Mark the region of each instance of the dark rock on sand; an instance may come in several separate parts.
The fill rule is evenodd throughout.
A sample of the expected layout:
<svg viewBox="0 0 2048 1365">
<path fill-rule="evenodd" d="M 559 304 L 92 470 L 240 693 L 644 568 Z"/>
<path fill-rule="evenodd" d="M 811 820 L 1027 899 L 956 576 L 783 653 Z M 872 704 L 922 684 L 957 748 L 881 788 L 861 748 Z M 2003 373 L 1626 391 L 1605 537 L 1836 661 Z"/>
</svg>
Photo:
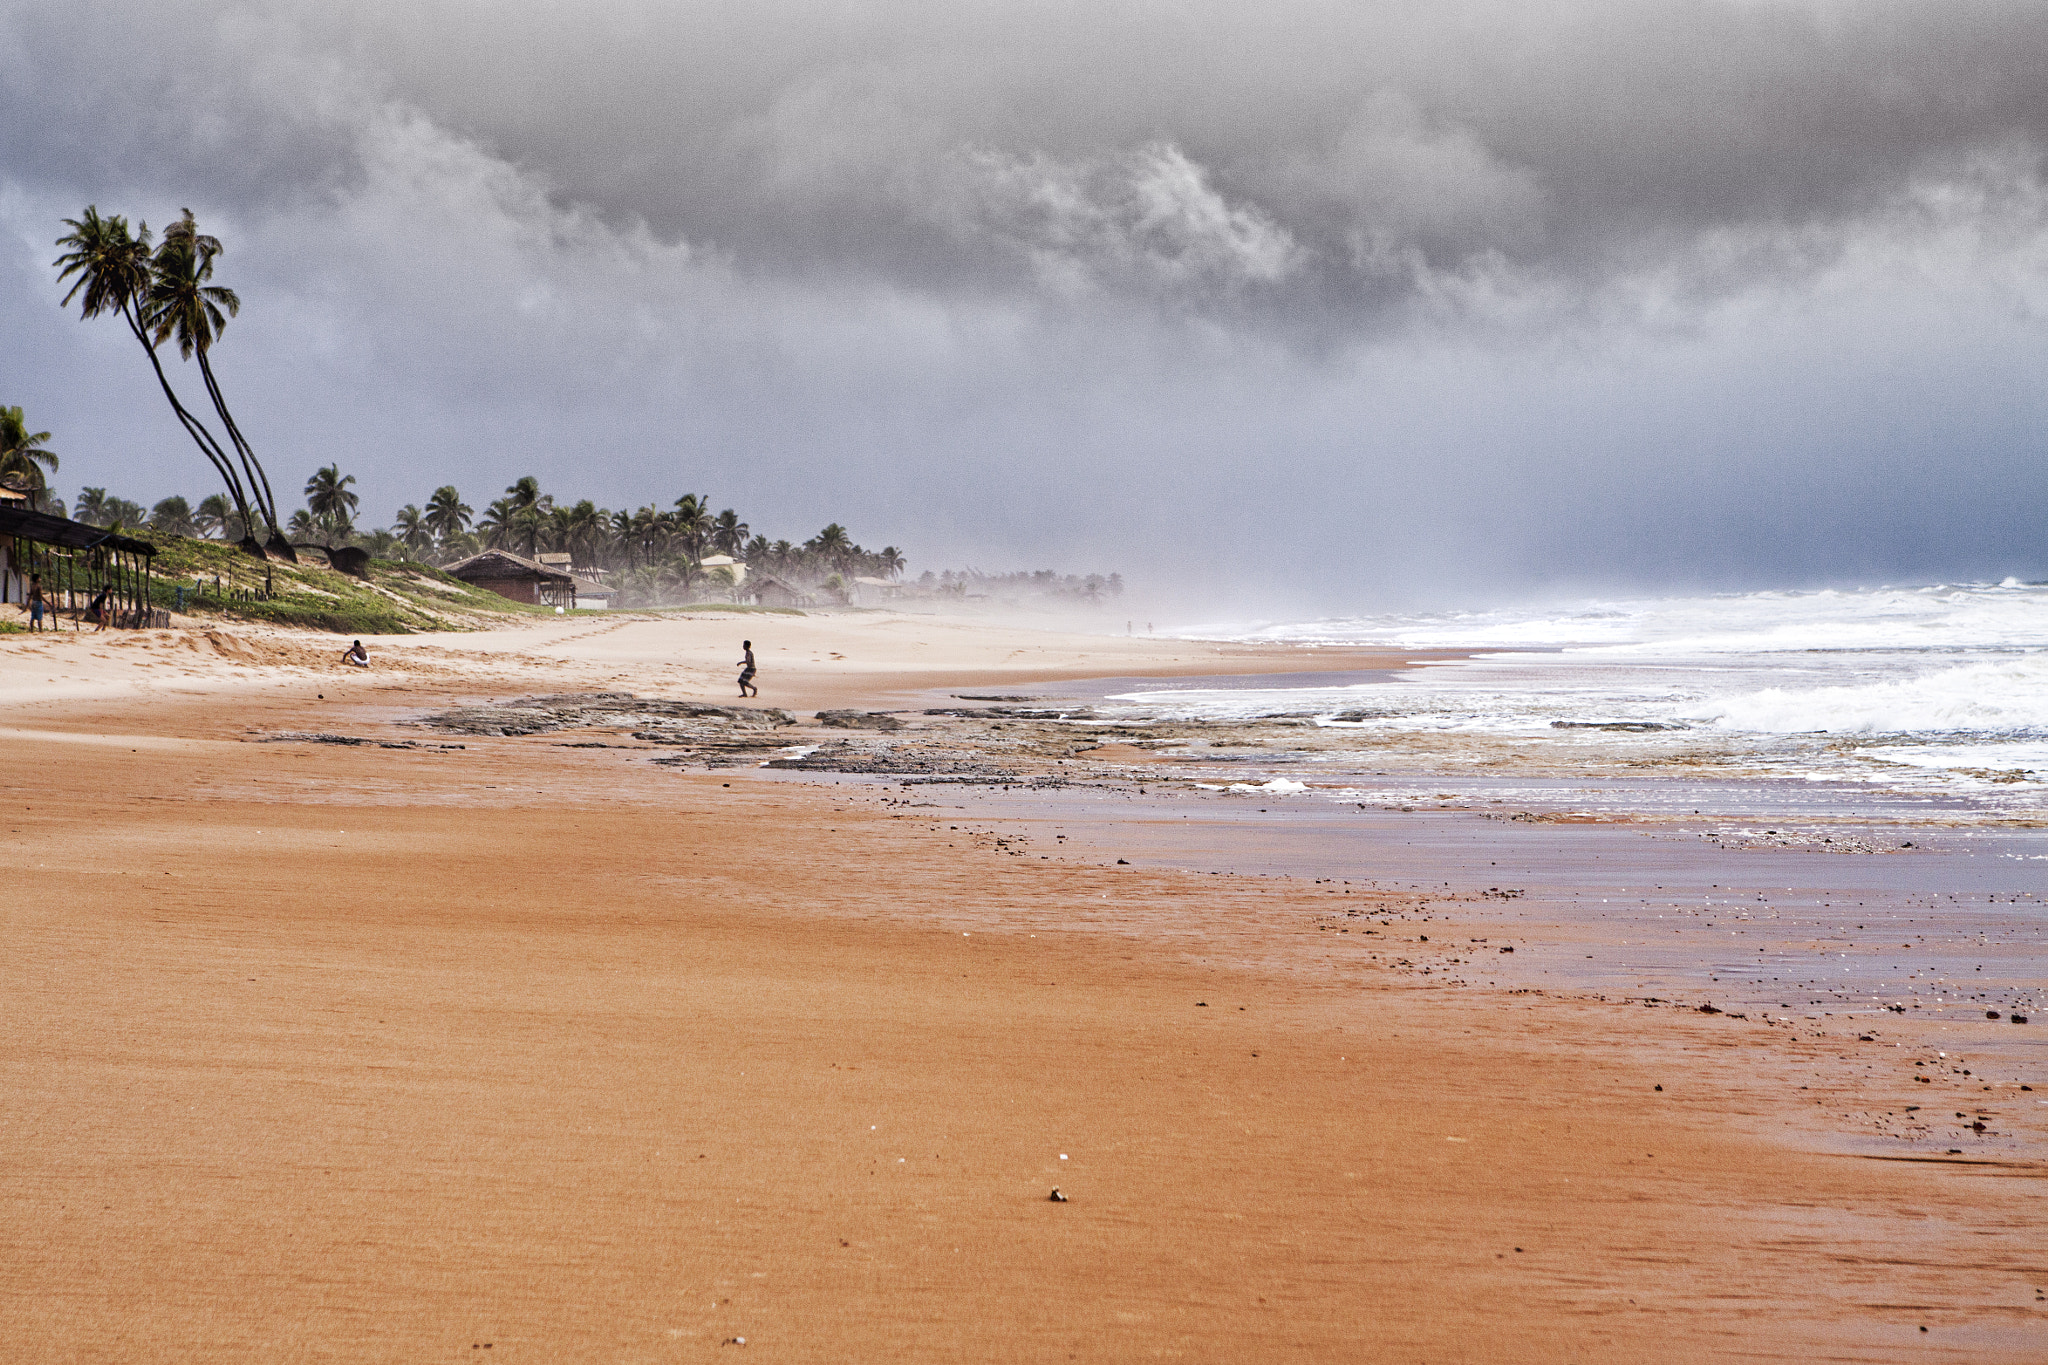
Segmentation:
<svg viewBox="0 0 2048 1365">
<path fill-rule="evenodd" d="M 883 731 L 895 731 L 903 728 L 904 722 L 885 712 L 865 712 L 841 709 L 816 712 L 816 718 L 827 727 L 850 729 L 867 729 Z"/>
<path fill-rule="evenodd" d="M 1669 723 L 1622 721 L 1604 722 L 1558 721 L 1551 721 L 1551 728 L 1596 730 L 1634 733 L 1681 730 L 1690 728 L 1684 725 Z"/>
<path fill-rule="evenodd" d="M 678 722 L 709 723 L 738 728 L 763 729 L 796 724 L 794 715 L 777 708 L 727 707 L 703 703 L 638 697 L 630 693 L 574 693 L 530 697 L 497 704 L 462 708 L 423 718 L 417 723 L 436 730 L 477 735 L 521 736 L 574 728 L 647 726 Z"/>
</svg>

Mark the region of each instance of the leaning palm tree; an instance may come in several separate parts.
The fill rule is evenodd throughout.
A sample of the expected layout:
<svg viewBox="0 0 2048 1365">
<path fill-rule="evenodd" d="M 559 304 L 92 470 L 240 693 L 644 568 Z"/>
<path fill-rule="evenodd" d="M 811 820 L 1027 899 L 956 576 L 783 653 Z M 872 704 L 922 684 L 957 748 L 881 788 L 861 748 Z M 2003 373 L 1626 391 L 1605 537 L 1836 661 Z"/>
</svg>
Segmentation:
<svg viewBox="0 0 2048 1365">
<path fill-rule="evenodd" d="M 94 206 L 88 206 L 81 218 L 64 220 L 73 231 L 56 243 L 67 250 L 53 263 L 59 270 L 59 281 L 74 281 L 62 301 L 64 307 L 81 296 L 81 316 L 87 320 L 111 311 L 121 317 L 146 353 L 163 392 L 180 423 L 226 483 L 246 529 L 239 546 L 258 559 L 265 557 L 262 547 L 248 530 L 253 524 L 244 489 L 222 446 L 204 424 L 183 405 L 166 375 L 144 315 L 154 275 L 148 225 L 139 221 L 133 233 L 121 215 L 101 217 Z"/>
<path fill-rule="evenodd" d="M 32 433 L 27 430 L 23 407 L 0 407 L 0 476 L 14 475 L 23 484 L 31 499 L 31 505 L 39 508 L 47 487 L 44 470 L 54 472 L 59 466 L 59 456 L 45 445 L 52 435 L 48 431 Z"/>
<path fill-rule="evenodd" d="M 222 248 L 217 238 L 199 233 L 190 208 L 167 230 L 151 261 L 152 279 L 144 301 L 145 321 L 157 346 L 175 336 L 182 359 L 197 359 L 208 394 L 241 462 L 252 496 L 269 527 L 268 550 L 296 563 L 296 556 L 278 527 L 275 503 L 266 475 L 228 409 L 210 363 L 209 352 L 239 308 L 239 298 L 232 289 L 209 283 Z"/>
</svg>

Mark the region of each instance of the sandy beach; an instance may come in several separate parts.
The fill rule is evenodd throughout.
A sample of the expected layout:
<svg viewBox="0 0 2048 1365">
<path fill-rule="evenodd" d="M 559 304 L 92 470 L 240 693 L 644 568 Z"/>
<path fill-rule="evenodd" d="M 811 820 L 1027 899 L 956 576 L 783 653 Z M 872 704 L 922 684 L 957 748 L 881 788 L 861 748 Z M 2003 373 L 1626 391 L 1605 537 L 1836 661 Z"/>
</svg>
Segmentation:
<svg viewBox="0 0 2048 1365">
<path fill-rule="evenodd" d="M 1874 1042 L 1830 1016 L 1794 1027 L 1481 976 L 1507 945 L 1463 869 L 1434 895 L 1203 866 L 1183 839 L 1119 864 L 1109 816 L 974 806 L 936 787 L 657 760 L 685 753 L 602 728 L 508 735 L 423 726 L 422 718 L 532 695 L 611 693 L 729 706 L 740 639 L 756 641 L 763 706 L 791 712 L 784 748 L 833 743 L 818 710 L 882 711 L 1074 678 L 1397 670 L 1416 656 L 1067 633 L 1037 625 L 875 613 L 565 619 L 516 630 L 368 640 L 372 669 L 343 669 L 332 636 L 227 626 L 0 640 L 6 851 L 5 1260 L 9 1353 L 22 1360 L 670 1361 L 740 1351 L 789 1360 L 2017 1360 L 2043 1357 L 2048 1334 L 2039 1072 L 1972 1076 L 1910 1019 Z M 2015 1135 L 1994 1150 L 1875 1146 L 1843 1113 L 1908 1115 L 1910 1105 Z M 1516 926 L 1520 952 L 1607 932 L 1589 920 Z"/>
</svg>

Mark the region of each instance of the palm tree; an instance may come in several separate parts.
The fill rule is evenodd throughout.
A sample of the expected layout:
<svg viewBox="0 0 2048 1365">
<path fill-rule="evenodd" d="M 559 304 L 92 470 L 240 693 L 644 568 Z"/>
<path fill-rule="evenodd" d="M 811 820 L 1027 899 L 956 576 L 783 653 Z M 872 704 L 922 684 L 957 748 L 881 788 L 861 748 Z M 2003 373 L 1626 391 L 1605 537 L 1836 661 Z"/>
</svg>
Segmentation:
<svg viewBox="0 0 2048 1365">
<path fill-rule="evenodd" d="M 109 501 L 106 488 L 86 487 L 81 490 L 73 510 L 73 519 L 90 525 L 103 526 L 108 524 L 107 506 Z"/>
<path fill-rule="evenodd" d="M 712 525 L 711 536 L 712 543 L 717 552 L 737 558 L 743 557 L 751 528 L 739 519 L 737 513 L 729 507 L 719 514 Z"/>
<path fill-rule="evenodd" d="M 117 497 L 107 498 L 104 504 L 101 525 L 116 530 L 141 527 L 146 521 L 146 511 L 137 503 Z"/>
<path fill-rule="evenodd" d="M 355 482 L 354 475 L 342 475 L 335 463 L 317 470 L 304 487 L 308 507 L 315 518 L 341 522 L 350 522 L 360 503 L 359 496 L 347 487 Z"/>
<path fill-rule="evenodd" d="M 468 528 L 473 515 L 473 509 L 463 502 L 455 485 L 446 485 L 437 489 L 429 499 L 423 518 L 426 527 L 444 543 Z"/>
<path fill-rule="evenodd" d="M 245 552 L 263 559 L 263 548 L 247 530 L 253 524 L 242 485 L 218 440 L 181 402 L 169 381 L 142 315 L 153 279 L 149 228 L 140 221 L 133 233 L 119 214 L 103 218 L 89 205 L 82 218 L 64 220 L 73 231 L 56 243 L 69 249 L 55 261 L 60 281 L 75 280 L 62 301 L 65 307 L 81 295 L 81 316 L 87 320 L 108 312 L 119 314 L 146 353 L 162 389 L 181 425 L 227 484 L 246 529 L 239 545 Z"/>
<path fill-rule="evenodd" d="M 806 548 L 811 550 L 823 563 L 843 572 L 844 562 L 855 548 L 847 531 L 839 524 L 835 522 L 823 529 Z"/>
<path fill-rule="evenodd" d="M 623 508 L 609 515 L 606 525 L 606 530 L 612 543 L 623 553 L 626 569 L 633 569 L 636 559 L 635 552 L 636 544 L 635 535 L 636 521 L 634 513 L 627 509 Z"/>
<path fill-rule="evenodd" d="M 875 564 L 882 577 L 895 578 L 903 571 L 906 561 L 900 550 L 892 546 L 886 546 L 875 555 Z"/>
<path fill-rule="evenodd" d="M 318 469 L 307 482 L 304 490 L 312 521 L 322 534 L 322 542 L 331 549 L 338 542 L 346 545 L 353 532 L 352 519 L 361 499 L 347 486 L 354 482 L 354 476 L 341 474 L 336 464 Z"/>
<path fill-rule="evenodd" d="M 217 531 L 224 540 L 238 541 L 246 531 L 246 527 L 226 497 L 220 494 L 213 494 L 202 500 L 194 512 L 193 519 L 202 536 L 210 536 Z"/>
<path fill-rule="evenodd" d="M 571 508 L 559 510 L 557 514 L 561 521 L 562 547 L 572 555 L 572 560 L 591 567 L 598 563 L 600 550 L 605 539 L 606 513 L 590 500 L 584 498 Z"/>
<path fill-rule="evenodd" d="M 229 412 L 210 364 L 209 351 L 224 330 L 227 318 L 239 312 L 239 299 L 232 289 L 208 283 L 222 248 L 217 238 L 199 233 L 190 208 L 169 228 L 151 260 L 152 279 L 146 296 L 144 324 L 151 328 L 156 345 L 175 336 L 182 359 L 197 358 L 206 389 L 242 463 L 251 491 L 270 528 L 269 549 L 295 563 L 296 555 L 278 529 L 274 496 L 258 459 Z"/>
<path fill-rule="evenodd" d="M 552 499 L 542 493 L 535 477 L 530 475 L 521 477 L 505 490 L 506 513 L 498 519 L 506 539 L 516 542 L 523 537 L 529 558 L 537 551 L 539 537 L 545 525 L 547 515 L 552 509 Z"/>
<path fill-rule="evenodd" d="M 673 521 L 674 531 L 684 553 L 693 561 L 702 558 L 703 545 L 714 524 L 714 518 L 708 507 L 708 499 L 705 495 L 685 494 L 676 501 Z"/>
<path fill-rule="evenodd" d="M 434 545 L 435 538 L 434 532 L 428 524 L 427 517 L 416 505 L 408 504 L 396 512 L 392 530 L 408 550 L 416 554 L 423 554 Z"/>
<path fill-rule="evenodd" d="M 167 536 L 184 537 L 196 536 L 199 529 L 189 504 L 184 497 L 175 495 L 164 499 L 155 505 L 151 512 L 149 524 L 151 529 Z"/>
<path fill-rule="evenodd" d="M 54 472 L 59 466 L 59 456 L 44 445 L 51 435 L 48 431 L 33 433 L 27 431 L 23 407 L 0 407 L 0 476 L 14 475 L 23 483 L 31 498 L 31 506 L 40 508 L 42 495 L 46 490 L 45 469 Z"/>
</svg>

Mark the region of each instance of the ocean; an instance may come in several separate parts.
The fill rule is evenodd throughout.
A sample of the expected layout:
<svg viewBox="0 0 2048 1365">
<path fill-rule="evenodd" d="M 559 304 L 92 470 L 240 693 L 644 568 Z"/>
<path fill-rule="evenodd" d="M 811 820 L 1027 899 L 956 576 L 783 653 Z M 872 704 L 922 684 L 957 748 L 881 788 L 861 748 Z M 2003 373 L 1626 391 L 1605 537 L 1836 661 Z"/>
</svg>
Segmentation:
<svg viewBox="0 0 2048 1365">
<path fill-rule="evenodd" d="M 1397 762 L 1407 755 L 1432 768 L 1611 773 L 1712 762 L 1716 774 L 1731 778 L 1789 777 L 1966 797 L 1971 807 L 2020 819 L 2040 812 L 2048 785 L 2048 584 L 2005 583 L 1591 600 L 1543 608 L 1334 617 L 1308 621 L 1207 623 L 1174 632 L 1196 638 L 1469 653 L 1468 657 L 1430 664 L 1385 680 L 1295 679 L 1300 685 L 1148 685 L 1103 699 L 1128 714 L 1220 721 L 1294 716 L 1326 729 L 1357 731 L 1360 749 Z"/>
</svg>

